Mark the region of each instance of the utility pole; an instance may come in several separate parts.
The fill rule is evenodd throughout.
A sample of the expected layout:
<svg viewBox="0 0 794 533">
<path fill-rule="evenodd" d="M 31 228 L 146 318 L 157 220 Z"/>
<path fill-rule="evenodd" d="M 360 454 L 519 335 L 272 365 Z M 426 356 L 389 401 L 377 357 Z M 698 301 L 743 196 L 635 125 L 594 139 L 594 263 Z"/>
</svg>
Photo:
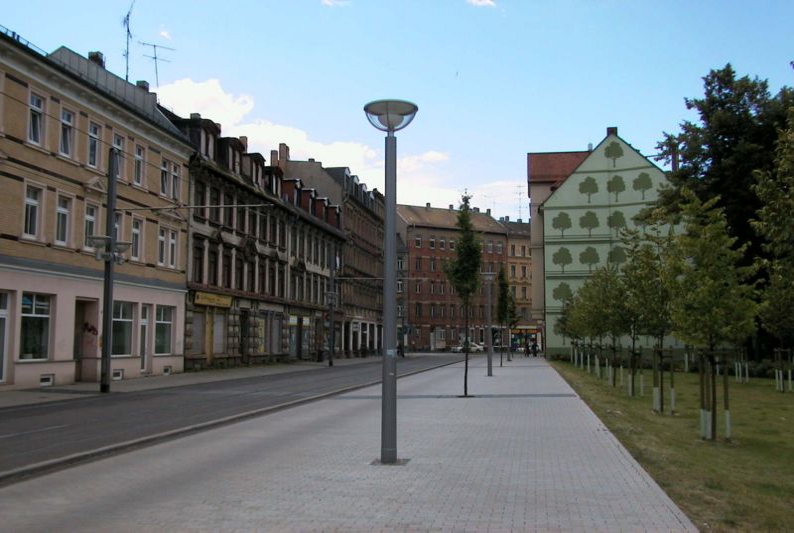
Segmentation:
<svg viewBox="0 0 794 533">
<path fill-rule="evenodd" d="M 163 46 L 145 42 L 138 41 L 140 45 L 149 46 L 153 48 L 153 55 L 149 56 L 145 55 L 144 57 L 147 57 L 153 60 L 155 65 L 156 83 L 156 87 L 160 88 L 159 87 L 159 78 L 158 61 L 169 62 L 171 61 L 158 57 L 157 52 L 158 48 L 166 50 L 175 51 L 175 49 Z"/>
</svg>

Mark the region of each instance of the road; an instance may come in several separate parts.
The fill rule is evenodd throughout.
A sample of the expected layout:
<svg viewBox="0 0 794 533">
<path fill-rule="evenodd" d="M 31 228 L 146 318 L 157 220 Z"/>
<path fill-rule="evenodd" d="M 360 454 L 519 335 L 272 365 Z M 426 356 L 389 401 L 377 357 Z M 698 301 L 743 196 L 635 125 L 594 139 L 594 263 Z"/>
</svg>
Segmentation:
<svg viewBox="0 0 794 533">
<path fill-rule="evenodd" d="M 294 405 L 379 382 L 382 375 L 382 366 L 379 360 L 360 364 L 328 367 L 308 370 L 159 389 L 86 397 L 70 400 L 0 409 L 0 483 L 11 482 L 23 477 L 52 470 L 70 463 L 82 462 L 98 456 L 152 443 L 243 418 Z M 461 354 L 420 355 L 398 360 L 398 377 L 461 361 Z"/>
</svg>

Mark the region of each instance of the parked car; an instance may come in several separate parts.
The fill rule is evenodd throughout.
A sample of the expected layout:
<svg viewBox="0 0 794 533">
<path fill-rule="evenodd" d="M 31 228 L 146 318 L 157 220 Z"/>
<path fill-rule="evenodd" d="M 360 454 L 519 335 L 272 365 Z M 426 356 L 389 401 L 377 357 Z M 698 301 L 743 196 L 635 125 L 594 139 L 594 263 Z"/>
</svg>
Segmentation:
<svg viewBox="0 0 794 533">
<path fill-rule="evenodd" d="M 479 352 L 483 352 L 485 349 L 483 345 L 474 342 L 470 342 L 469 345 L 470 346 L 469 351 L 470 353 Z M 453 347 L 451 351 L 457 353 L 463 352 L 463 344 Z"/>
</svg>

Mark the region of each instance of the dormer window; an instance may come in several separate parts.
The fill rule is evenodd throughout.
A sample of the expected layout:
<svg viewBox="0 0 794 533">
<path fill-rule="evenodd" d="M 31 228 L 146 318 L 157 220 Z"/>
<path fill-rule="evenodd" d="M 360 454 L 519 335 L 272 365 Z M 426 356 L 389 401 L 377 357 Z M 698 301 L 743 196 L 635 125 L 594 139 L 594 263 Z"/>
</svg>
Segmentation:
<svg viewBox="0 0 794 533">
<path fill-rule="evenodd" d="M 215 138 L 212 134 L 205 130 L 202 130 L 201 134 L 202 140 L 202 154 L 209 159 L 214 159 L 214 146 Z"/>
</svg>

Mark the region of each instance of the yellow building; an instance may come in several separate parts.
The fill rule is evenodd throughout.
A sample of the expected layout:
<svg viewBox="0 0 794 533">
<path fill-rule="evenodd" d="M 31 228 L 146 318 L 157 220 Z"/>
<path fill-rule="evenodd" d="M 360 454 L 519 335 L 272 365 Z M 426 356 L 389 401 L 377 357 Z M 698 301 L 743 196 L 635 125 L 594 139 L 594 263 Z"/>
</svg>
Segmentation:
<svg viewBox="0 0 794 533">
<path fill-rule="evenodd" d="M 0 387 L 17 388 L 98 380 L 102 337 L 104 261 L 98 259 L 91 236 L 106 236 L 108 165 L 112 147 L 122 155 L 116 180 L 117 205 L 112 219 L 118 241 L 130 242 L 124 263 L 116 266 L 111 371 L 114 380 L 183 370 L 183 332 L 185 291 L 186 223 L 179 211 L 150 209 L 178 207 L 188 199 L 187 162 L 192 149 L 180 132 L 163 115 L 144 81 L 135 86 L 105 70 L 102 55 L 96 51 L 87 58 L 63 47 L 47 55 L 14 33 L 0 27 L 0 213 Z"/>
</svg>

